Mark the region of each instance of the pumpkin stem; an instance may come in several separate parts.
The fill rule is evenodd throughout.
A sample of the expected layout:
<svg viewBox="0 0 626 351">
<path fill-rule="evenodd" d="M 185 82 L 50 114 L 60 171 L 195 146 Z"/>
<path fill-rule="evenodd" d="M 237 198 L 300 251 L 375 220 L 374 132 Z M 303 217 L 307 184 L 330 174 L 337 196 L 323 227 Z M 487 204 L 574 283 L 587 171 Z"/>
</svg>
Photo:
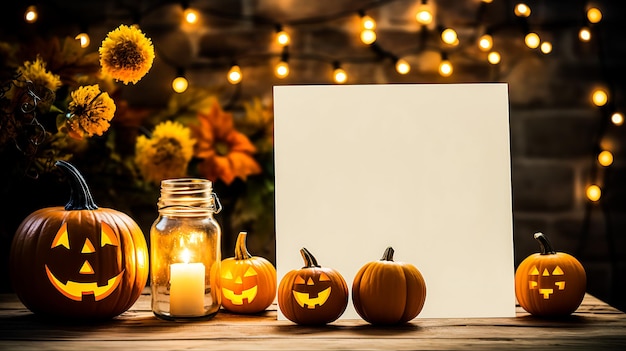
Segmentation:
<svg viewBox="0 0 626 351">
<path fill-rule="evenodd" d="M 541 254 L 544 255 L 552 254 L 556 254 L 556 253 L 552 247 L 546 236 L 542 233 L 539 232 L 534 234 L 534 238 L 539 242 L 541 249 Z"/>
<path fill-rule="evenodd" d="M 394 249 L 390 246 L 388 247 L 387 247 L 381 259 L 381 261 L 393 261 Z"/>
<path fill-rule="evenodd" d="M 247 232 L 246 232 L 241 231 L 238 235 L 235 246 L 235 260 L 243 260 L 250 259 L 251 255 L 247 249 L 246 242 Z"/>
<path fill-rule="evenodd" d="M 302 268 L 309 268 L 320 267 L 320 266 L 315 258 L 307 249 L 303 247 L 300 251 L 305 263 L 305 266 Z"/>
<path fill-rule="evenodd" d="M 55 162 L 55 166 L 59 167 L 68 177 L 70 185 L 70 198 L 68 202 L 65 206 L 65 210 L 95 210 L 99 208 L 95 203 L 86 181 L 78 170 L 71 164 L 63 160 L 59 160 Z"/>
</svg>

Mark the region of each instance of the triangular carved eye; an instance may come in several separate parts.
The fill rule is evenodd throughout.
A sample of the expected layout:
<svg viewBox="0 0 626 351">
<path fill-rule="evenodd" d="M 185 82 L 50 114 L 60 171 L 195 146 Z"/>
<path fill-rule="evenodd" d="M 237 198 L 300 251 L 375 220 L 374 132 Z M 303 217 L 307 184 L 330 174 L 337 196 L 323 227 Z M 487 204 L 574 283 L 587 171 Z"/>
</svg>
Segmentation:
<svg viewBox="0 0 626 351">
<path fill-rule="evenodd" d="M 106 245 L 119 246 L 119 241 L 117 235 L 109 225 L 103 222 L 101 224 L 101 241 L 100 246 L 103 247 Z"/>
<path fill-rule="evenodd" d="M 226 270 L 222 275 L 222 278 L 227 279 L 231 279 L 233 278 L 232 274 L 230 270 Z"/>
<path fill-rule="evenodd" d="M 51 248 L 54 248 L 58 246 L 62 246 L 68 249 L 70 249 L 70 247 L 67 229 L 67 223 L 63 223 L 63 224 L 52 241 Z"/>
<path fill-rule="evenodd" d="M 562 269 L 558 266 L 556 266 L 552 273 L 554 275 L 564 275 L 564 273 Z"/>
<path fill-rule="evenodd" d="M 301 276 L 297 276 L 294 282 L 296 284 L 306 284 L 305 280 Z"/>
<path fill-rule="evenodd" d="M 322 272 L 321 274 L 320 272 L 319 280 L 320 282 L 325 281 L 330 281 L 330 279 L 326 274 Z"/>
<path fill-rule="evenodd" d="M 539 272 L 536 266 L 533 266 L 533 268 L 529 274 L 530 275 L 539 275 Z"/>
<path fill-rule="evenodd" d="M 257 275 L 257 272 L 251 267 L 249 267 L 244 274 L 244 277 L 255 276 Z"/>
</svg>

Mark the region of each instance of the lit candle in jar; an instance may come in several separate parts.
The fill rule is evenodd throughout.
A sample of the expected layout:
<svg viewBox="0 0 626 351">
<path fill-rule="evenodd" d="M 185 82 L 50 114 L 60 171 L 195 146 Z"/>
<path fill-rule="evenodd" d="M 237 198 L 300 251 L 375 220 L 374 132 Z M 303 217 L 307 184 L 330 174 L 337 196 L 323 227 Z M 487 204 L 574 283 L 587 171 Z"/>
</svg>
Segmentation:
<svg viewBox="0 0 626 351">
<path fill-rule="evenodd" d="M 190 257 L 189 251 L 185 250 L 182 255 L 184 263 L 176 263 L 170 265 L 170 316 L 188 317 L 201 316 L 205 314 L 204 304 L 205 290 L 205 266 L 201 263 L 189 263 Z"/>
</svg>

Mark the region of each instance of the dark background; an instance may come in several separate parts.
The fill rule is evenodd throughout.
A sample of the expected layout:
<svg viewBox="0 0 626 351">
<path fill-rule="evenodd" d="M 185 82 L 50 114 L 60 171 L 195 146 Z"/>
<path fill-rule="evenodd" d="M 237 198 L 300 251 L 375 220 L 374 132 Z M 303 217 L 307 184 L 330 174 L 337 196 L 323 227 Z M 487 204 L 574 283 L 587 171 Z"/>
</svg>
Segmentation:
<svg viewBox="0 0 626 351">
<path fill-rule="evenodd" d="M 441 44 L 435 29 L 425 30 L 416 24 L 414 16 L 419 0 L 373 1 L 351 0 L 243 0 L 191 1 L 190 5 L 202 11 L 202 25 L 193 29 L 181 28 L 182 3 L 171 1 L 70 1 L 40 1 L 40 20 L 35 24 L 25 24 L 22 18 L 27 2 L 4 3 L 0 18 L 0 41 L 28 41 L 35 37 L 74 35 L 87 30 L 93 42 L 87 50 L 96 50 L 107 32 L 122 24 L 138 23 L 155 44 L 157 57 L 149 74 L 137 86 L 124 88 L 124 96 L 133 106 L 162 107 L 172 93 L 170 83 L 180 68 L 184 68 L 190 84 L 214 89 L 224 104 L 234 111 L 241 111 L 241 101 L 257 97 L 270 104 L 273 84 L 331 84 L 332 63 L 339 60 L 349 76 L 348 84 L 505 82 L 509 84 L 515 257 L 516 264 L 539 248 L 531 236 L 538 231 L 546 232 L 557 250 L 571 253 L 580 259 L 588 273 L 588 292 L 626 311 L 626 126 L 615 126 L 608 121 L 614 111 L 625 112 L 626 50 L 623 37 L 626 32 L 626 7 L 623 1 L 575 1 L 571 0 L 527 1 L 533 12 L 525 22 L 513 15 L 514 1 L 498 0 L 485 4 L 477 0 L 436 0 L 438 25 L 454 27 L 459 34 L 460 46 L 451 48 Z M 31 182 L 23 182 L 24 197 L 0 194 L 3 263 L 0 275 L 3 289 L 8 291 L 6 263 L 11 239 L 17 223 L 29 213 L 44 206 L 63 204 L 67 197 L 67 188 L 41 186 Z M 282 81 L 274 77 L 271 69 L 281 56 L 281 49 L 271 42 L 277 24 L 282 24 L 291 34 L 290 57 L 291 75 Z M 378 21 L 376 46 L 369 47 L 358 40 L 358 10 L 364 11 Z M 492 31 L 496 49 L 502 54 L 502 62 L 495 67 L 486 62 L 486 54 L 476 48 L 475 39 L 486 28 Z M 586 24 L 585 9 L 591 2 L 603 10 L 604 17 L 601 23 L 591 26 L 593 37 L 589 44 L 578 40 L 578 30 Z M 524 46 L 523 37 L 526 30 L 534 30 L 553 44 L 553 50 L 548 56 Z M 157 212 L 151 208 L 127 208 L 146 233 Z M 224 76 L 234 59 L 242 67 L 244 82 L 237 86 L 228 85 Z M 609 104 L 601 108 L 593 106 L 590 99 L 591 90 L 601 85 L 609 91 Z M 442 49 L 456 67 L 451 77 L 443 78 L 436 71 Z M 611 150 L 616 158 L 609 168 L 598 167 L 595 157 L 601 146 Z M 591 183 L 601 184 L 604 193 L 599 203 L 591 203 L 584 196 L 585 187 Z M 393 56 L 403 57 L 412 64 L 412 72 L 402 77 L 393 68 Z M 122 207 L 108 192 L 97 189 L 101 203 Z M 260 251 L 273 260 L 273 243 L 270 239 Z M 489 267 L 479 267 L 488 275 Z"/>
</svg>

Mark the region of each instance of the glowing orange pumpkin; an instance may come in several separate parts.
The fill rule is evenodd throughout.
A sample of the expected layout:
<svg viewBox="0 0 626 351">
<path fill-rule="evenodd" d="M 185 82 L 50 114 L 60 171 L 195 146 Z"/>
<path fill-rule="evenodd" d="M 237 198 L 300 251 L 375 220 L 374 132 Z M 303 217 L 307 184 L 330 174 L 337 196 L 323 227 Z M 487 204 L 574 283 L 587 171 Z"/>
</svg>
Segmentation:
<svg viewBox="0 0 626 351">
<path fill-rule="evenodd" d="M 276 271 L 272 263 L 263 257 L 251 256 L 246 247 L 247 232 L 240 232 L 235 245 L 235 256 L 230 258 L 224 259 L 221 263 L 221 270 L 220 279 L 221 283 L 222 305 L 225 309 L 232 312 L 245 314 L 250 313 L 256 313 L 265 310 L 274 300 L 276 296 Z"/>
<path fill-rule="evenodd" d="M 345 280 L 339 272 L 333 269 L 319 266 L 315 258 L 305 247 L 300 250 L 305 263 L 303 268 L 288 272 L 281 280 L 278 290 L 278 305 L 284 316 L 295 323 L 307 325 L 320 325 L 332 322 L 339 318 L 346 309 L 348 300 L 348 288 Z"/>
<path fill-rule="evenodd" d="M 532 254 L 522 261 L 515 272 L 515 291 L 518 302 L 523 309 L 534 315 L 541 316 L 560 316 L 570 314 L 576 310 L 582 301 L 586 290 L 586 273 L 581 263 L 574 257 L 566 253 L 554 251 L 546 236 L 541 233 L 537 233 L 533 236 L 539 243 L 541 247 L 541 253 Z"/>
<path fill-rule="evenodd" d="M 147 280 L 149 267 L 147 245 L 141 229 L 128 215 L 115 210 L 97 207 L 84 179 L 74 166 L 64 161 L 59 161 L 55 164 L 68 175 L 71 187 L 70 200 L 65 207 L 51 207 L 35 211 L 22 221 L 14 236 L 10 253 L 10 270 L 14 291 L 27 308 L 36 313 L 58 317 L 68 317 L 80 319 L 100 319 L 113 317 L 122 313 L 132 306 L 141 294 Z"/>
</svg>

